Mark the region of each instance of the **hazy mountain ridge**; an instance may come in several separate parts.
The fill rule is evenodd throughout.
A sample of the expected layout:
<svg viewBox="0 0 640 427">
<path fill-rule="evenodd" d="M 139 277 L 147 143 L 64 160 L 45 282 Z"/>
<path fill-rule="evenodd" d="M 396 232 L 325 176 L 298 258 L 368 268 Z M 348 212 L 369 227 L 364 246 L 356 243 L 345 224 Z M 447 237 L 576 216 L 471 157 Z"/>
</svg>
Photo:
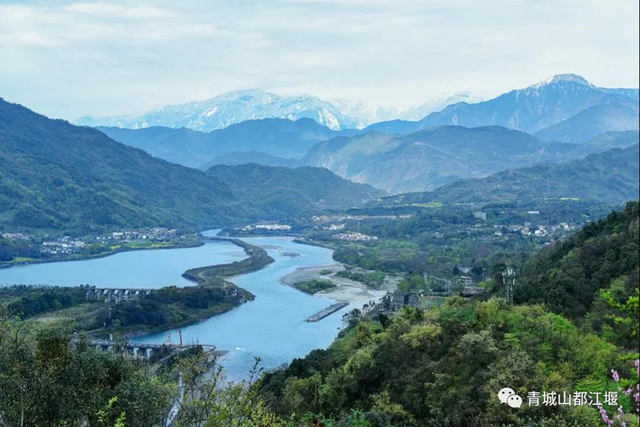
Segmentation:
<svg viewBox="0 0 640 427">
<path fill-rule="evenodd" d="M 605 104 L 601 104 L 588 108 L 565 120 L 534 133 L 535 136 L 544 141 L 552 141 L 550 140 L 581 144 L 600 134 L 611 131 L 630 131 L 639 129 L 639 110 L 637 102 L 630 100 L 626 101 Z"/>
<path fill-rule="evenodd" d="M 449 182 L 463 178 L 485 176 L 503 169 L 527 166 L 543 161 L 560 161 L 573 146 L 555 143 L 544 143 L 529 134 L 500 127 L 467 128 L 459 126 L 443 126 L 426 129 L 409 135 L 399 136 L 372 132 L 348 138 L 338 138 L 317 144 L 300 160 L 301 164 L 328 168 L 340 176 L 359 182 L 363 182 L 394 193 L 412 191 L 431 190 Z"/>
<path fill-rule="evenodd" d="M 566 120 L 582 111 L 595 105 L 633 101 L 638 99 L 638 89 L 608 88 L 598 88 L 582 77 L 574 74 L 560 74 L 525 88 L 510 91 L 492 99 L 474 104 L 462 103 L 453 104 L 418 121 L 394 121 L 377 123 L 366 128 L 366 130 L 405 134 L 433 126 L 446 125 L 458 125 L 468 127 L 491 126 L 496 125 L 532 133 Z"/>
<path fill-rule="evenodd" d="M 368 201 L 382 196 L 386 193 L 365 184 L 357 184 L 341 178 L 326 169 L 311 167 L 288 168 L 282 167 L 271 167 L 255 164 L 245 164 L 236 166 L 222 165 L 215 165 L 208 169 L 206 173 L 227 184 L 243 199 L 253 200 L 258 194 L 258 203 L 264 213 L 271 217 L 282 215 L 282 205 L 286 203 L 294 212 L 303 212 L 311 207 L 320 208 L 343 208 L 363 204 Z"/>
<path fill-rule="evenodd" d="M 217 157 L 229 152 L 252 151 L 264 152 L 273 156 L 288 158 L 298 158 L 303 156 L 315 143 L 341 135 L 351 135 L 356 131 L 334 131 L 307 118 L 294 121 L 286 119 L 272 119 L 250 120 L 208 133 L 204 133 L 185 128 L 175 129 L 164 127 L 152 127 L 143 129 L 97 128 L 119 142 L 142 149 L 153 155 L 175 163 L 197 168 Z"/>
<path fill-rule="evenodd" d="M 205 171 L 214 166 L 219 165 L 223 165 L 230 166 L 234 165 L 255 164 L 266 166 L 282 167 L 295 168 L 298 162 L 296 159 L 290 159 L 271 155 L 267 153 L 256 151 L 239 151 L 235 152 L 228 152 L 220 155 L 197 168 Z"/>
<path fill-rule="evenodd" d="M 304 211 L 320 207 L 332 207 L 335 200 L 343 207 L 346 201 L 339 195 L 327 194 L 321 201 L 305 191 L 316 191 L 314 186 L 291 188 L 301 196 L 298 201 L 272 194 L 268 200 L 256 189 L 236 193 L 236 188 L 242 188 L 243 173 L 235 174 L 240 182 L 229 181 L 229 172 L 218 178 L 214 172 L 205 173 L 155 158 L 143 151 L 114 141 L 98 130 L 74 126 L 63 120 L 51 120 L 17 104 L 10 104 L 0 98 L 0 229 L 20 230 L 37 229 L 71 231 L 75 233 L 89 233 L 97 230 L 159 226 L 196 229 L 295 216 Z M 350 195 L 350 201 L 355 204 L 382 193 L 368 186 L 358 185 L 342 179 L 323 169 L 307 168 L 304 172 L 307 179 L 318 185 L 324 184 Z M 266 180 L 271 172 L 281 173 L 275 169 L 263 168 L 262 173 Z M 286 185 L 281 183 L 280 189 L 287 190 Z"/>
<path fill-rule="evenodd" d="M 528 202 L 532 200 L 566 200 L 568 204 L 574 199 L 595 201 L 616 206 L 629 200 L 638 200 L 639 185 L 638 143 L 625 148 L 616 148 L 596 154 L 592 154 L 583 159 L 555 165 L 537 165 L 525 168 L 502 171 L 480 179 L 466 179 L 442 187 L 432 192 L 406 194 L 384 199 L 383 204 L 387 205 L 437 202 L 454 203 L 494 203 Z"/>
</svg>

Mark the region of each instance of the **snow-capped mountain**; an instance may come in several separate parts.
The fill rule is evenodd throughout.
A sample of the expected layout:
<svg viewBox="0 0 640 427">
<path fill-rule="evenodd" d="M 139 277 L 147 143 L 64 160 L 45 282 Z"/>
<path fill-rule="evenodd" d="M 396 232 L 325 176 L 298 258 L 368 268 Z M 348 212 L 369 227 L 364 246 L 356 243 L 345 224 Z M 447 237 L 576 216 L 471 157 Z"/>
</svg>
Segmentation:
<svg viewBox="0 0 640 427">
<path fill-rule="evenodd" d="M 637 97 L 637 89 L 609 89 L 597 87 L 582 77 L 574 74 L 559 74 L 522 89 L 513 90 L 490 100 L 471 105 L 464 103 L 453 104 L 439 112 L 432 113 L 419 122 L 418 128 L 450 124 L 470 127 L 496 125 L 532 133 L 565 120 L 586 109 L 596 105 L 629 101 L 635 92 Z"/>
<path fill-rule="evenodd" d="M 300 95 L 284 96 L 256 89 L 228 92 L 206 100 L 161 107 L 142 114 L 108 116 L 104 117 L 83 116 L 74 123 L 79 125 L 117 127 L 121 128 L 140 129 L 156 126 L 175 128 L 185 128 L 205 132 L 221 129 L 248 120 L 272 118 L 282 118 L 294 121 L 303 118 L 310 118 L 332 130 L 361 129 L 373 123 L 405 117 L 414 117 L 421 119 L 431 112 L 438 111 L 455 102 L 479 102 L 480 99 L 468 93 L 461 93 L 421 105 L 400 113 L 397 108 L 351 100 L 343 98 L 326 101 L 312 95 Z"/>
<path fill-rule="evenodd" d="M 302 118 L 310 118 L 331 129 L 336 130 L 362 127 L 359 120 L 346 115 L 333 105 L 314 96 L 306 95 L 283 96 L 257 89 L 228 92 L 204 101 L 196 101 L 179 105 L 166 106 L 138 115 L 133 115 L 98 117 L 84 116 L 77 120 L 75 124 L 90 126 L 106 126 L 137 129 L 158 126 L 177 128 L 183 127 L 205 132 L 225 128 L 230 125 L 253 119 L 280 118 L 295 120 Z"/>
<path fill-rule="evenodd" d="M 416 106 L 403 111 L 394 118 L 403 120 L 414 121 L 421 120 L 431 113 L 440 111 L 449 106 L 460 102 L 464 102 L 468 104 L 475 104 L 484 100 L 480 97 L 468 92 L 461 92 Z"/>
<path fill-rule="evenodd" d="M 353 100 L 345 98 L 339 98 L 329 101 L 345 115 L 354 119 L 358 122 L 357 128 L 361 129 L 373 123 L 395 119 L 398 115 L 398 109 L 391 106 L 385 106 L 377 104 L 367 103 L 357 100 Z"/>
</svg>

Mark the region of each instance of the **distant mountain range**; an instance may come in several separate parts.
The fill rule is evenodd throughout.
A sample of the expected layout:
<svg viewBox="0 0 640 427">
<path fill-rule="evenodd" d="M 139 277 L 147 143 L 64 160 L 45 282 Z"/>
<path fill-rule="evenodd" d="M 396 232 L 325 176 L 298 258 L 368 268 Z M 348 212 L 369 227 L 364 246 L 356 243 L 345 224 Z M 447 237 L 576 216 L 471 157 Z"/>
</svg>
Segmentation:
<svg viewBox="0 0 640 427">
<path fill-rule="evenodd" d="M 142 151 L 114 141 L 98 130 L 74 126 L 65 121 L 49 119 L 17 104 L 8 103 L 0 98 L 0 230 L 46 230 L 84 234 L 99 230 L 156 226 L 176 227 L 194 230 L 260 220 L 278 219 L 296 216 L 305 211 L 321 208 L 356 205 L 383 193 L 368 186 L 349 182 L 324 169 L 310 168 L 283 173 L 280 169 L 260 168 L 260 182 L 278 182 L 277 191 L 255 185 L 255 174 L 246 173 L 251 168 L 230 166 L 223 171 L 210 170 L 206 173 L 157 159 Z M 303 176 L 303 180 L 271 180 L 272 176 L 288 175 Z M 321 187 L 333 189 L 325 192 L 318 191 Z M 299 196 L 295 201 L 292 194 Z"/>
<path fill-rule="evenodd" d="M 438 112 L 432 113 L 418 121 L 409 121 L 397 120 L 378 123 L 370 126 L 365 130 L 371 130 L 388 133 L 407 134 L 433 126 L 450 125 L 458 125 L 467 127 L 490 126 L 496 125 L 526 132 L 533 133 L 566 120 L 586 109 L 597 105 L 608 104 L 625 104 L 632 102 L 638 103 L 638 89 L 616 89 L 596 87 L 583 78 L 573 74 L 564 74 L 555 76 L 523 89 L 513 90 L 493 99 L 473 104 L 463 102 L 451 105 Z"/>
<path fill-rule="evenodd" d="M 529 134 L 495 126 L 489 127 L 467 128 L 460 126 L 440 126 L 401 136 L 370 132 L 349 138 L 340 137 L 316 144 L 298 163 L 326 168 L 345 178 L 358 182 L 366 183 L 393 193 L 430 190 L 459 179 L 485 176 L 497 171 L 509 168 L 528 166 L 541 162 L 559 162 L 574 146 L 558 143 L 544 143 Z"/>
<path fill-rule="evenodd" d="M 544 141 L 557 141 L 581 144 L 600 134 L 610 131 L 627 131 L 639 129 L 639 113 L 638 102 L 629 99 L 617 102 L 596 105 L 581 111 L 572 117 L 534 133 L 536 137 Z"/>
<path fill-rule="evenodd" d="M 352 135 L 356 131 L 334 131 L 310 119 L 300 119 L 293 121 L 286 119 L 264 119 L 262 120 L 250 120 L 208 133 L 204 133 L 185 128 L 177 129 L 162 127 L 153 127 L 133 130 L 129 129 L 98 127 L 106 135 L 117 141 L 146 151 L 154 156 L 176 163 L 197 168 L 223 154 L 233 152 L 260 152 L 272 156 L 300 159 L 315 143 L 342 135 Z"/>
<path fill-rule="evenodd" d="M 397 119 L 409 121 L 417 121 L 424 118 L 431 113 L 440 111 L 451 105 L 463 102 L 467 104 L 475 104 L 483 101 L 483 99 L 469 92 L 462 92 L 460 93 L 449 96 L 414 107 L 397 114 Z"/>
<path fill-rule="evenodd" d="M 283 96 L 257 89 L 228 92 L 204 101 L 196 101 L 179 105 L 165 106 L 140 115 L 132 115 L 101 117 L 84 116 L 77 120 L 76 124 L 90 126 L 103 126 L 139 129 L 155 126 L 161 126 L 179 129 L 183 127 L 204 132 L 220 129 L 248 120 L 271 118 L 285 118 L 293 121 L 303 118 L 309 118 L 334 130 L 357 128 L 358 120 L 346 116 L 331 103 L 309 95 Z"/>
<path fill-rule="evenodd" d="M 603 152 L 590 155 L 583 159 L 556 165 L 537 165 L 532 167 L 502 171 L 481 179 L 466 179 L 442 187 L 432 192 L 406 194 L 384 199 L 382 203 L 387 206 L 434 202 L 457 203 L 505 203 L 520 202 L 527 203 L 533 200 L 550 200 L 557 201 L 566 200 L 568 204 L 573 200 L 588 200 L 615 206 L 630 200 L 637 200 L 639 196 L 639 167 L 638 163 L 639 147 L 637 140 L 635 144 L 625 148 L 616 148 Z"/>
<path fill-rule="evenodd" d="M 204 101 L 196 101 L 184 104 L 166 106 L 141 114 L 124 115 L 101 117 L 85 116 L 78 119 L 75 124 L 95 127 L 99 126 L 138 129 L 159 126 L 178 129 L 182 127 L 203 132 L 209 132 L 249 120 L 273 118 L 288 119 L 294 121 L 304 118 L 312 119 L 332 130 L 361 129 L 372 123 L 398 118 L 410 120 L 419 119 L 434 111 L 438 111 L 451 104 L 463 101 L 470 103 L 482 100 L 468 92 L 452 95 L 417 106 L 401 112 L 392 107 L 384 107 L 346 99 L 327 101 L 308 95 L 283 96 L 257 89 L 228 92 Z"/>
</svg>

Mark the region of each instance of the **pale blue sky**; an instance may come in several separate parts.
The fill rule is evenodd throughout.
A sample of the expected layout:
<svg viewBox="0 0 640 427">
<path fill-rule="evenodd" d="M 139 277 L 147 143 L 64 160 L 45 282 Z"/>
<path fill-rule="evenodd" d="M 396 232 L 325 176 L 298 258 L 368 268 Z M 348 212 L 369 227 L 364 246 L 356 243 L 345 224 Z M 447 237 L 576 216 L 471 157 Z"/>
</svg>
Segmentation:
<svg viewBox="0 0 640 427">
<path fill-rule="evenodd" d="M 487 99 L 513 88 L 524 87 L 557 73 L 579 73 L 596 85 L 612 87 L 639 87 L 638 0 L 495 0 L 474 1 L 452 0 L 334 0 L 228 1 L 68 2 L 62 1 L 16 2 L 0 0 L 0 97 L 26 105 L 49 116 L 74 119 L 83 114 L 101 115 L 140 112 L 156 106 L 206 99 L 228 90 L 259 88 L 285 94 L 308 93 L 325 98 L 345 97 L 401 107 L 420 103 L 447 93 L 468 90 Z"/>
</svg>

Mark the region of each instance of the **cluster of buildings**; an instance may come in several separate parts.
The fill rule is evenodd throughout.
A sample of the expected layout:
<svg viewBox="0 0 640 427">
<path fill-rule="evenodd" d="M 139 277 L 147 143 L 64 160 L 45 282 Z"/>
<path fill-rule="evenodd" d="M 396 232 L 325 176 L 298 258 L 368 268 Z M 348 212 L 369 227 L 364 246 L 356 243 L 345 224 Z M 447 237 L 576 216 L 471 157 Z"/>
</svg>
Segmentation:
<svg viewBox="0 0 640 427">
<path fill-rule="evenodd" d="M 92 287 L 87 289 L 86 294 L 86 301 L 101 301 L 107 303 L 118 303 L 140 298 L 151 294 L 154 290 L 150 289 L 125 289 L 99 288 Z"/>
<path fill-rule="evenodd" d="M 537 225 L 530 222 L 525 222 L 524 224 L 510 225 L 506 226 L 494 225 L 494 236 L 502 236 L 506 233 L 511 233 L 537 237 L 549 236 L 558 232 L 567 232 L 573 230 L 575 227 L 570 226 L 566 221 L 556 225 L 544 226 L 546 225 Z"/>
<path fill-rule="evenodd" d="M 4 233 L 0 235 L 0 237 L 1 237 L 5 239 L 12 240 L 18 240 L 29 241 L 33 239 L 33 236 L 27 234 L 19 233 Z"/>
<path fill-rule="evenodd" d="M 86 247 L 86 243 L 81 240 L 67 236 L 51 241 L 46 241 L 42 242 L 42 246 L 41 253 L 53 255 L 70 255 L 79 252 Z"/>
<path fill-rule="evenodd" d="M 374 241 L 379 238 L 376 236 L 372 236 L 357 232 L 348 232 L 346 233 L 342 233 L 334 235 L 333 237 L 340 240 L 349 241 Z"/>
<path fill-rule="evenodd" d="M 312 221 L 321 223 L 334 222 L 342 222 L 352 220 L 352 221 L 375 220 L 392 220 L 405 219 L 414 216 L 410 214 L 396 215 L 358 215 L 338 214 L 333 215 L 317 215 L 312 217 Z"/>
<path fill-rule="evenodd" d="M 136 240 L 148 240 L 152 241 L 161 240 L 165 240 L 178 237 L 178 229 L 169 229 L 162 227 L 156 227 L 151 229 L 143 231 L 118 231 L 96 237 L 96 241 L 103 243 L 113 243 Z"/>
</svg>

